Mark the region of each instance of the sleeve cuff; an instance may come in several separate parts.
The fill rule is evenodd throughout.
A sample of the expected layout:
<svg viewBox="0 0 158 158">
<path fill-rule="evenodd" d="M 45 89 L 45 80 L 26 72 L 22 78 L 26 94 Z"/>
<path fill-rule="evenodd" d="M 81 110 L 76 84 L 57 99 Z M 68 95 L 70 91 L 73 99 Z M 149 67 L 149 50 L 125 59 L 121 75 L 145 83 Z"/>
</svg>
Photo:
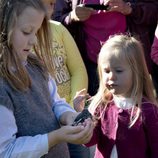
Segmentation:
<svg viewBox="0 0 158 158">
<path fill-rule="evenodd" d="M 48 142 L 48 135 L 46 134 L 44 134 L 41 139 L 41 151 L 43 154 L 47 154 L 49 149 Z"/>
<path fill-rule="evenodd" d="M 72 112 L 76 112 L 69 104 L 65 104 L 62 106 L 63 105 L 57 106 L 59 105 L 55 106 L 54 107 L 53 109 L 57 119 L 59 120 L 61 115 L 66 112 L 68 111 Z"/>
</svg>

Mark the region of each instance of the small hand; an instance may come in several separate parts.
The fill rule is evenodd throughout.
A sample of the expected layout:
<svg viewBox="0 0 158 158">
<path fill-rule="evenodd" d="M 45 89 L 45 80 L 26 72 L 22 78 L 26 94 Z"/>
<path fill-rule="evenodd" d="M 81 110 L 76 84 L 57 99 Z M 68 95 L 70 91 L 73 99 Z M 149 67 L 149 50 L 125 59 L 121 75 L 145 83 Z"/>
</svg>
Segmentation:
<svg viewBox="0 0 158 158">
<path fill-rule="evenodd" d="M 74 109 L 78 112 L 84 111 L 83 110 L 85 107 L 85 100 L 88 98 L 90 98 L 89 94 L 87 94 L 86 89 L 82 89 L 82 90 L 77 92 L 75 96 L 73 101 L 74 107 Z"/>
<path fill-rule="evenodd" d="M 71 10 L 70 16 L 71 20 L 76 21 L 84 21 L 88 19 L 94 12 L 95 11 L 91 8 L 84 7 L 83 5 L 78 5 L 72 12 Z"/>
<path fill-rule="evenodd" d="M 67 142 L 75 144 L 84 144 L 89 142 L 91 138 L 93 133 L 94 125 L 93 121 L 90 119 L 86 119 L 83 126 L 82 124 L 81 126 L 81 124 L 77 126 L 64 126 L 59 129 L 56 136 L 56 139 L 58 139 L 58 142 Z"/>
</svg>

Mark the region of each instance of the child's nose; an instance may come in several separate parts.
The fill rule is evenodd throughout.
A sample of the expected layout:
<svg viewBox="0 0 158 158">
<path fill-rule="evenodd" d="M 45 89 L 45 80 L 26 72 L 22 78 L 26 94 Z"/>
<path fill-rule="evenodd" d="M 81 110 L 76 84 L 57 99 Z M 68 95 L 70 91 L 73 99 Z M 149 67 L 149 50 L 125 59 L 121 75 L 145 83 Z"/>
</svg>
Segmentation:
<svg viewBox="0 0 158 158">
<path fill-rule="evenodd" d="M 109 75 L 109 79 L 114 80 L 116 79 L 116 76 L 114 72 L 110 72 Z"/>
<path fill-rule="evenodd" d="M 34 35 L 30 37 L 29 44 L 32 45 L 36 44 L 37 43 L 37 39 L 36 35 Z"/>
</svg>

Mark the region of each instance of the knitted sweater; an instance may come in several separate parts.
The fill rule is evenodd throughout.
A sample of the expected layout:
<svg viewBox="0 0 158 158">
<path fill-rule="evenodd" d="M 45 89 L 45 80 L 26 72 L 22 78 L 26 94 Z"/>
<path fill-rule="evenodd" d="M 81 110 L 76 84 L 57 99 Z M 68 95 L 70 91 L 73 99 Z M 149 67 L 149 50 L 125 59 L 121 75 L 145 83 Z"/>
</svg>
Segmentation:
<svg viewBox="0 0 158 158">
<path fill-rule="evenodd" d="M 39 68 L 31 66 L 28 63 L 26 67 L 29 73 L 31 80 L 32 83 L 31 88 L 24 92 L 19 91 L 15 91 L 6 81 L 1 78 L 0 79 L 0 87 L 2 87 L 1 92 L 1 97 L 3 94 L 4 98 L 0 100 L 0 105 L 2 105 L 13 111 L 16 122 L 17 128 L 17 132 L 16 137 L 31 136 L 35 136 L 39 134 L 44 134 L 57 129 L 60 128 L 59 124 L 52 110 L 50 96 L 48 86 L 48 80 L 46 80 L 39 69 Z M 60 158 L 69 158 L 69 154 L 68 151 L 67 146 L 64 142 L 63 144 L 59 144 L 52 148 L 46 156 L 47 158 L 49 157 Z"/>
</svg>

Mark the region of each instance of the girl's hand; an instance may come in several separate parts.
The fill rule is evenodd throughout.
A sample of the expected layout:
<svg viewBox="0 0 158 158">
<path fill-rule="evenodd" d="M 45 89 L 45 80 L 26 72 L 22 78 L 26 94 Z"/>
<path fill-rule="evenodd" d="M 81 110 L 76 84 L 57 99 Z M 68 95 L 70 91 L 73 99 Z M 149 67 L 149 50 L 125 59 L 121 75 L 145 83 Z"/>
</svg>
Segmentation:
<svg viewBox="0 0 158 158">
<path fill-rule="evenodd" d="M 71 21 L 84 21 L 88 19 L 94 12 L 95 11 L 91 8 L 84 7 L 84 5 L 78 5 L 77 7 L 70 12 L 70 17 Z"/>
<path fill-rule="evenodd" d="M 90 98 L 89 94 L 87 94 L 86 89 L 82 89 L 81 91 L 77 92 L 75 96 L 73 101 L 74 107 L 74 109 L 78 112 L 84 111 L 83 110 L 85 106 L 85 102 L 87 98 Z"/>
<path fill-rule="evenodd" d="M 87 119 L 86 121 L 85 119 L 84 126 L 83 125 L 73 126 L 62 126 L 60 129 L 50 132 L 48 135 L 49 148 L 50 148 L 55 145 L 62 142 L 66 142 L 74 144 L 84 144 L 89 142 L 93 134 L 94 124 L 92 120 L 91 119 Z"/>
</svg>

